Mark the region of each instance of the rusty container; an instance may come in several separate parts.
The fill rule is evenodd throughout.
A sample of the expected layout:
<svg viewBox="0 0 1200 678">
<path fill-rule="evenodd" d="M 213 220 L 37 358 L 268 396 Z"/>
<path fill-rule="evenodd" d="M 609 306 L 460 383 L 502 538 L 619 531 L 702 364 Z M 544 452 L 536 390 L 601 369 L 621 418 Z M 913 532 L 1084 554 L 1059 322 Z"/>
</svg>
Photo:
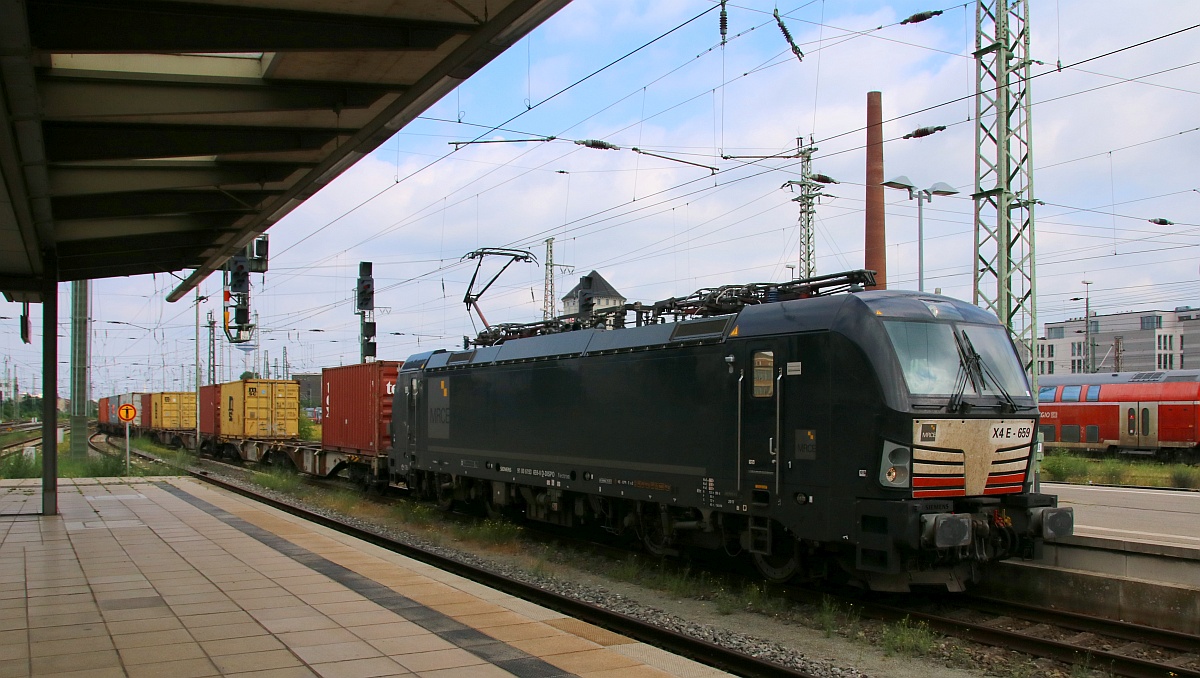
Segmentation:
<svg viewBox="0 0 1200 678">
<path fill-rule="evenodd" d="M 108 397 L 101 397 L 98 401 L 97 419 L 99 424 L 104 425 L 110 423 Z"/>
<path fill-rule="evenodd" d="M 321 393 L 322 423 L 322 445 L 323 449 L 371 456 L 386 456 L 391 446 L 390 429 L 394 392 L 401 361 L 377 361 L 323 369 Z"/>
<path fill-rule="evenodd" d="M 216 435 L 219 429 L 218 424 L 220 413 L 219 403 L 221 391 L 221 384 L 203 385 L 200 390 L 200 430 L 202 435 Z"/>
<path fill-rule="evenodd" d="M 131 425 L 148 429 L 153 427 L 152 416 L 152 402 L 153 394 L 149 393 L 140 394 L 139 401 L 137 404 L 138 408 L 137 416 Z"/>
</svg>

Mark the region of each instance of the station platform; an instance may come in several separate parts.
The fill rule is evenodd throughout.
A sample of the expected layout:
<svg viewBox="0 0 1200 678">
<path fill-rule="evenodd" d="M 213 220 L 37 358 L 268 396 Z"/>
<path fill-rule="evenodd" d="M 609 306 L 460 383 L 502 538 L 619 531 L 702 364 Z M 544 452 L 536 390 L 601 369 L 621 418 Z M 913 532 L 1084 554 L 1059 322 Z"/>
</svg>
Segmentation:
<svg viewBox="0 0 1200 678">
<path fill-rule="evenodd" d="M 0 678 L 31 676 L 110 678 L 237 676 L 244 678 L 367 678 L 373 676 L 469 677 L 706 678 L 727 674 L 497 591 L 186 477 L 59 480 L 59 516 L 40 518 L 40 480 L 0 481 Z"/>
</svg>

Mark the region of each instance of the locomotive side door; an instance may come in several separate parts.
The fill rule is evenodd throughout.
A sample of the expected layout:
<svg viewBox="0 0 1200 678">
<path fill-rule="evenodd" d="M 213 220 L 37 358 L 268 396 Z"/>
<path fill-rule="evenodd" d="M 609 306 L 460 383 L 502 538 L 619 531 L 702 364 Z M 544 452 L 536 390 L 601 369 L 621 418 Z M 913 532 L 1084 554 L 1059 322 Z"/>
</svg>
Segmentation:
<svg viewBox="0 0 1200 678">
<path fill-rule="evenodd" d="M 742 366 L 738 377 L 738 481 L 740 501 L 747 504 L 751 519 L 752 541 L 750 551 L 757 553 L 770 553 L 771 540 L 767 515 L 778 500 L 781 468 L 780 463 L 783 370 L 785 359 L 780 343 L 755 342 L 746 346 L 738 362 Z"/>
<path fill-rule="evenodd" d="M 404 435 L 405 439 L 405 455 L 410 463 L 416 452 L 417 432 L 416 426 L 417 422 L 418 402 L 421 380 L 412 375 L 404 389 L 406 396 L 406 414 Z"/>
</svg>

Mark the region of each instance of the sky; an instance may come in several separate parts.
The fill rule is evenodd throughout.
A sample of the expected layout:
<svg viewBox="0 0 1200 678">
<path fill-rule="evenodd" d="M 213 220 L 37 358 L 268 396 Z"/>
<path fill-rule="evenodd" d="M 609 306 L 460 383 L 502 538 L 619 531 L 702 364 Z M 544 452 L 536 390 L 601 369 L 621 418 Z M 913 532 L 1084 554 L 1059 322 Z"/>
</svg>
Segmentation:
<svg viewBox="0 0 1200 678">
<path fill-rule="evenodd" d="M 798 138 L 816 146 L 812 168 L 837 180 L 816 209 L 816 273 L 863 268 L 866 92 L 883 92 L 885 176 L 907 175 L 919 188 L 945 181 L 960 192 L 925 204 L 925 289 L 971 301 L 974 252 L 974 3 L 941 6 L 907 1 L 795 0 L 777 6 L 803 58 L 794 55 L 772 16 L 776 3 L 729 2 L 727 43 L 723 46 L 712 0 L 575 0 L 271 229 L 270 271 L 252 275 L 251 304 L 259 325 L 257 349 L 241 351 L 218 339 L 219 382 L 266 361 L 300 374 L 360 360 L 353 290 L 360 261 L 374 262 L 378 358 L 400 360 L 419 351 L 460 346 L 483 325 L 462 302 L 476 263 L 460 259 L 479 247 L 520 248 L 535 254 L 538 263 L 514 263 L 478 302 L 488 322 L 527 322 L 542 318 L 547 237 L 555 239 L 556 296 L 561 297 L 584 274 L 596 269 L 629 300 L 650 302 L 721 284 L 787 279 L 798 254 L 798 207 L 784 182 L 800 178 L 798 160 L 735 157 L 794 154 Z M 1200 306 L 1200 27 L 1200 8 L 1193 0 L 1148 0 L 1133 6 L 1113 0 L 1039 0 L 1031 4 L 1032 110 L 1036 226 L 1039 325 L 1082 315 L 1085 289 L 1097 313 Z M 166 303 L 177 278 L 164 274 L 93 281 L 92 395 L 192 388 L 196 322 L 192 300 Z M 917 288 L 917 204 L 903 191 L 886 192 L 888 287 Z M 23 391 L 40 392 L 40 305 L 33 306 L 34 343 L 19 340 L 19 304 L 0 301 L 0 346 Z M 70 284 L 60 285 L 60 392 L 67 389 Z M 219 275 L 201 284 L 201 316 L 221 317 Z M 919 140 L 900 138 L 918 127 L 941 125 L 947 129 Z M 937 9 L 944 13 L 920 24 L 899 24 L 914 12 Z M 208 330 L 201 327 L 201 375 L 207 380 Z M 594 149 L 573 142 L 603 139 L 618 150 Z M 488 258 L 479 276 L 487 279 L 500 262 Z"/>
</svg>

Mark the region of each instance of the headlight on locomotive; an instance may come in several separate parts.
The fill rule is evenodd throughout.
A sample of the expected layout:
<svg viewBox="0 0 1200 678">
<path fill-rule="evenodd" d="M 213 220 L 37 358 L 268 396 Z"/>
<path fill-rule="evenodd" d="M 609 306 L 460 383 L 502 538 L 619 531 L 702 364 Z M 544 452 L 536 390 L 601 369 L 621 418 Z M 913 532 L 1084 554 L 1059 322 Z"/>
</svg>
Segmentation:
<svg viewBox="0 0 1200 678">
<path fill-rule="evenodd" d="M 881 464 L 879 476 L 879 482 L 886 487 L 904 489 L 910 488 L 912 454 L 910 448 L 885 441 L 881 458 Z"/>
</svg>

